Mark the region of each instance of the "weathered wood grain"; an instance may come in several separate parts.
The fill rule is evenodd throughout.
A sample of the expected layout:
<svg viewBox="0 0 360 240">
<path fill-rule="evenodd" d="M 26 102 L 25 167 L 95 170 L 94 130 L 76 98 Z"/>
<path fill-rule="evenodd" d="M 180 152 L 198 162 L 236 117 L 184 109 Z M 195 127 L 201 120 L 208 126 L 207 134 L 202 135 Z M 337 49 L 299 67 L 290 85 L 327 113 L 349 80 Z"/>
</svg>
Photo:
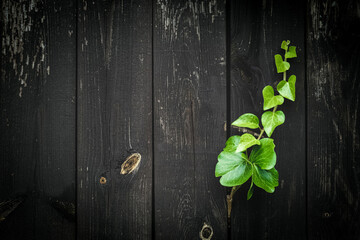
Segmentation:
<svg viewBox="0 0 360 240">
<path fill-rule="evenodd" d="M 18 196 L 14 198 L 4 201 L 0 202 L 0 222 L 5 221 L 9 215 L 19 207 L 19 205 L 23 203 L 26 198 L 25 194 L 21 196 Z"/>
<path fill-rule="evenodd" d="M 217 156 L 224 145 L 226 138 L 224 127 L 226 120 L 226 79 L 225 54 L 226 50 L 225 33 L 225 1 L 165 1 L 159 0 L 154 7 L 154 139 L 154 172 L 155 182 L 154 189 L 155 239 L 199 239 L 199 233 L 204 226 L 204 222 L 212 227 L 214 239 L 227 239 L 225 190 L 214 176 L 214 172 Z"/>
<path fill-rule="evenodd" d="M 250 112 L 256 114 L 260 120 L 263 104 L 262 89 L 267 85 L 271 85 L 282 79 L 282 74 L 277 74 L 274 62 L 274 55 L 278 53 L 284 55 L 283 51 L 280 47 L 282 40 L 290 40 L 297 48 L 298 58 L 289 60 L 291 65 L 288 75 L 293 74 L 297 75 L 296 90 L 296 102 L 287 101 L 277 109 L 284 111 L 286 118 L 285 123 L 277 128 L 272 136 L 276 145 L 277 161 L 276 168 L 279 173 L 279 185 L 273 194 L 269 194 L 256 186 L 252 200 L 247 201 L 245 197 L 250 184 L 246 184 L 234 195 L 231 229 L 232 234 L 231 239 L 306 239 L 306 192 L 305 165 L 306 161 L 305 142 L 305 83 L 304 18 L 305 4 L 293 1 L 239 1 L 233 0 L 230 7 L 231 11 L 231 57 L 231 121 L 235 120 L 242 114 Z M 232 130 L 233 134 L 239 134 L 237 130 Z"/>
<path fill-rule="evenodd" d="M 309 239 L 360 239 L 360 159 L 359 150 L 360 144 L 359 135 L 360 131 L 358 116 L 360 109 L 359 103 L 360 97 L 360 62 L 359 58 L 360 50 L 360 17 L 359 13 L 360 1 L 320 1 L 312 0 L 308 2 L 307 19 L 307 43 L 308 115 L 308 213 Z"/>
<path fill-rule="evenodd" d="M 152 78 L 151 43 L 152 21 L 152 1 L 114 1 L 82 1 L 78 8 L 78 119 L 78 179 L 77 183 L 78 209 L 77 221 L 78 227 L 78 239 L 150 239 L 152 226 Z M 129 174 L 120 174 L 121 166 L 127 157 L 133 153 L 138 153 L 142 156 L 139 169 Z"/>
<path fill-rule="evenodd" d="M 74 32 L 76 23 L 74 1 L 19 1 L 3 0 L 1 4 L 1 47 L 0 118 L 0 201 L 13 197 L 18 194 L 27 194 L 27 199 L 7 216 L 0 226 L 0 239 L 75 239 L 75 226 L 74 222 L 69 221 L 49 204 L 49 199 L 53 197 L 75 203 L 75 127 L 76 45 Z"/>
</svg>

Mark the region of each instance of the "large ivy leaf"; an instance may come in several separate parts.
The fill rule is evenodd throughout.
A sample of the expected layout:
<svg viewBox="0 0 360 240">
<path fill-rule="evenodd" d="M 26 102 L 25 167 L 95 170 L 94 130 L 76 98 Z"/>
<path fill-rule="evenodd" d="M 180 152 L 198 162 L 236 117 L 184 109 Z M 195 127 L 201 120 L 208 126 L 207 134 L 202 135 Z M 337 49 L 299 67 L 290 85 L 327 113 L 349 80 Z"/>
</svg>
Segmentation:
<svg viewBox="0 0 360 240">
<path fill-rule="evenodd" d="M 288 50 L 288 46 L 290 43 L 290 41 L 289 40 L 285 41 L 286 40 L 282 41 L 281 48 L 285 50 Z"/>
<path fill-rule="evenodd" d="M 285 116 L 283 112 L 281 111 L 272 112 L 274 111 L 268 111 L 264 113 L 263 114 L 261 120 L 263 126 L 266 133 L 269 137 L 271 136 L 275 128 L 285 122 Z"/>
<path fill-rule="evenodd" d="M 251 177 L 252 173 L 252 166 L 247 159 L 246 154 L 242 153 L 232 153 L 224 151 L 219 154 L 218 158 L 218 162 L 215 169 L 215 177 L 221 177 L 220 181 L 221 185 L 228 187 L 236 186 L 241 185 L 247 181 Z"/>
<path fill-rule="evenodd" d="M 256 139 L 253 135 L 246 133 L 240 137 L 240 142 L 236 150 L 236 152 L 242 152 L 249 148 L 250 147 L 254 145 L 260 145 L 260 141 Z"/>
<path fill-rule="evenodd" d="M 296 51 L 296 47 L 294 46 L 290 46 L 288 52 L 286 52 L 285 57 L 286 58 L 293 58 L 297 57 Z"/>
<path fill-rule="evenodd" d="M 296 77 L 295 75 L 291 75 L 288 81 L 283 80 L 278 83 L 277 88 L 278 91 L 283 97 L 288 99 L 292 101 L 295 101 L 295 89 Z"/>
<path fill-rule="evenodd" d="M 218 158 L 218 162 L 216 166 L 215 173 L 216 177 L 222 176 L 230 171 L 234 169 L 241 164 L 241 163 L 246 162 L 247 157 L 245 153 L 239 153 L 222 151 L 219 155 Z"/>
<path fill-rule="evenodd" d="M 264 104 L 263 109 L 266 110 L 267 110 L 279 105 L 282 105 L 284 101 L 284 98 L 281 96 L 280 95 L 274 96 L 274 91 L 272 87 L 268 85 L 269 86 L 264 87 L 263 92 L 262 90 L 264 100 Z"/>
<path fill-rule="evenodd" d="M 273 57 L 275 58 L 275 62 L 277 70 L 277 73 L 281 73 L 286 71 L 290 68 L 290 64 L 288 62 L 284 61 L 283 60 L 281 55 L 277 54 Z"/>
<path fill-rule="evenodd" d="M 249 113 L 248 113 L 241 115 L 237 120 L 232 123 L 232 125 L 239 127 L 246 127 L 252 129 L 260 128 L 259 127 L 259 120 L 257 116 L 253 114 Z"/>
<path fill-rule="evenodd" d="M 240 136 L 236 135 L 232 136 L 226 141 L 226 147 L 222 150 L 229 152 L 235 152 L 240 142 Z"/>
<path fill-rule="evenodd" d="M 255 185 L 263 189 L 267 192 L 272 193 L 275 191 L 275 187 L 279 186 L 278 181 L 279 176 L 277 170 L 274 168 L 267 170 L 262 169 L 256 165 L 253 165 L 253 173 L 252 178 Z"/>
<path fill-rule="evenodd" d="M 250 156 L 249 160 L 253 163 L 260 167 L 262 169 L 268 170 L 273 168 L 275 166 L 276 162 L 276 154 L 274 150 L 275 146 L 273 139 L 269 138 L 264 138 L 260 140 L 260 145 L 254 146 L 250 155 Z"/>
</svg>

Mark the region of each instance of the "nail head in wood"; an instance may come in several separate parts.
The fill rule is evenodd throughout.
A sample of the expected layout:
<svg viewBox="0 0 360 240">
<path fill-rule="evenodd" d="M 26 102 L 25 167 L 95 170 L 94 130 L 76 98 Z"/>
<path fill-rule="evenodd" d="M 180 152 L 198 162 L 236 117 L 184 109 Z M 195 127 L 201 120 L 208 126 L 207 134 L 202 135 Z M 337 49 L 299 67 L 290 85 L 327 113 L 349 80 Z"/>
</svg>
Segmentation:
<svg viewBox="0 0 360 240">
<path fill-rule="evenodd" d="M 101 177 L 100 180 L 100 184 L 106 184 L 107 181 L 105 177 Z"/>
</svg>

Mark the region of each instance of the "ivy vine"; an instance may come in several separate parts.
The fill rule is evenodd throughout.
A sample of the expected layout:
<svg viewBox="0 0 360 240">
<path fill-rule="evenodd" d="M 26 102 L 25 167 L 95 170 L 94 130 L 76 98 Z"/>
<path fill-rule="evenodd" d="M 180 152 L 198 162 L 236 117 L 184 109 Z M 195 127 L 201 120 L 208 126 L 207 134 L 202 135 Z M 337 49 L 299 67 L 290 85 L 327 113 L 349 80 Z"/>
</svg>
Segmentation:
<svg viewBox="0 0 360 240">
<path fill-rule="evenodd" d="M 245 113 L 232 123 L 233 127 L 244 128 L 246 133 L 240 136 L 236 135 L 232 136 L 226 141 L 226 145 L 222 152 L 218 155 L 218 162 L 215 169 L 215 176 L 220 177 L 220 184 L 226 187 L 232 187 L 231 193 L 227 195 L 228 213 L 230 219 L 233 195 L 244 183 L 251 179 L 251 183 L 247 195 L 248 200 L 252 197 L 254 190 L 254 185 L 264 190 L 269 193 L 273 193 L 278 185 L 279 174 L 275 167 L 277 159 L 276 157 L 274 140 L 270 138 L 276 128 L 285 122 L 285 114 L 276 108 L 284 103 L 284 98 L 295 102 L 295 90 L 296 76 L 292 75 L 286 80 L 286 73 L 290 68 L 290 63 L 286 60 L 297 57 L 295 46 L 289 46 L 291 41 L 287 40 L 282 42 L 281 47 L 285 52 L 284 59 L 279 53 L 274 56 L 277 73 L 283 73 L 283 79 L 277 85 L 277 91 L 280 95 L 275 95 L 273 87 L 269 85 L 264 88 L 262 92 L 264 102 L 263 107 L 264 112 L 261 117 L 262 128 L 260 122 L 257 116 L 251 113 Z M 260 133 L 246 129 L 259 129 Z M 263 137 L 265 132 L 268 137 Z"/>
</svg>

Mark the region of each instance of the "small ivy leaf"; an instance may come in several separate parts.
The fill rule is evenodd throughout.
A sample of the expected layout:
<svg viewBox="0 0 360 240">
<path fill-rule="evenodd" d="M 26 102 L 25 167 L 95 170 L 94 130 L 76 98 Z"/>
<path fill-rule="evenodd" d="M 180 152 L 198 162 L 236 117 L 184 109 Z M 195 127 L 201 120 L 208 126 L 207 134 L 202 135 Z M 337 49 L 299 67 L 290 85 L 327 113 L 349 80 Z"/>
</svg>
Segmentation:
<svg viewBox="0 0 360 240">
<path fill-rule="evenodd" d="M 273 111 L 268 111 L 264 113 L 263 114 L 261 120 L 263 126 L 266 133 L 269 137 L 271 136 L 276 127 L 284 123 L 285 121 L 285 116 L 283 112 L 281 111 L 271 112 Z"/>
<path fill-rule="evenodd" d="M 243 153 L 231 153 L 223 151 L 219 154 L 218 158 L 218 162 L 215 169 L 215 177 L 221 177 L 220 184 L 224 186 L 229 187 L 241 185 L 247 181 L 251 177 L 252 173 L 252 165 L 248 163 L 246 159 L 246 155 Z"/>
<path fill-rule="evenodd" d="M 280 95 L 274 96 L 274 91 L 272 87 L 270 86 L 266 86 L 263 90 L 264 105 L 263 108 L 265 110 L 267 110 L 279 105 L 282 105 L 284 101 L 284 98 L 281 96 Z"/>
<path fill-rule="evenodd" d="M 260 145 L 253 148 L 249 159 L 250 161 L 258 166 L 262 169 L 268 170 L 273 168 L 275 166 L 276 162 L 276 154 L 274 150 L 275 146 L 273 139 L 269 138 L 264 138 L 260 140 Z"/>
<path fill-rule="evenodd" d="M 252 129 L 260 128 L 259 127 L 259 120 L 257 116 L 253 114 L 249 113 L 248 113 L 241 115 L 237 120 L 232 123 L 232 125 L 239 127 L 246 127 Z"/>
<path fill-rule="evenodd" d="M 287 53 L 286 51 L 285 58 L 293 58 L 297 57 L 296 51 L 296 47 L 295 46 L 291 46 L 290 45 L 289 50 Z"/>
<path fill-rule="evenodd" d="M 250 147 L 254 145 L 260 145 L 260 141 L 256 139 L 253 135 L 246 133 L 242 135 L 240 139 L 240 142 L 236 150 L 236 152 L 242 152 L 249 148 Z"/>
<path fill-rule="evenodd" d="M 290 41 L 289 40 L 285 41 L 286 40 L 282 41 L 281 48 L 285 50 L 288 50 L 288 46 L 290 43 Z"/>
<path fill-rule="evenodd" d="M 253 180 L 252 179 L 250 187 L 247 194 L 247 200 L 250 200 L 253 194 L 254 190 L 253 184 Z"/>
<path fill-rule="evenodd" d="M 277 170 L 273 168 L 269 170 L 264 170 L 255 165 L 253 167 L 253 173 L 252 178 L 255 185 L 263 189 L 267 192 L 269 193 L 273 193 L 278 185 L 278 180 L 279 176 Z"/>
<path fill-rule="evenodd" d="M 286 71 L 290 68 L 290 64 L 288 62 L 284 61 L 283 60 L 281 55 L 277 54 L 273 57 L 275 57 L 275 62 L 277 70 L 277 73 L 281 73 Z"/>
<path fill-rule="evenodd" d="M 295 101 L 295 89 L 296 77 L 295 75 L 291 75 L 288 81 L 288 82 L 284 80 L 280 81 L 278 85 L 277 84 L 277 89 L 278 91 L 283 97 L 288 99 L 292 101 Z"/>
<path fill-rule="evenodd" d="M 226 146 L 223 150 L 223 151 L 230 152 L 235 152 L 240 142 L 240 136 L 236 135 L 232 136 L 226 141 Z"/>
</svg>

